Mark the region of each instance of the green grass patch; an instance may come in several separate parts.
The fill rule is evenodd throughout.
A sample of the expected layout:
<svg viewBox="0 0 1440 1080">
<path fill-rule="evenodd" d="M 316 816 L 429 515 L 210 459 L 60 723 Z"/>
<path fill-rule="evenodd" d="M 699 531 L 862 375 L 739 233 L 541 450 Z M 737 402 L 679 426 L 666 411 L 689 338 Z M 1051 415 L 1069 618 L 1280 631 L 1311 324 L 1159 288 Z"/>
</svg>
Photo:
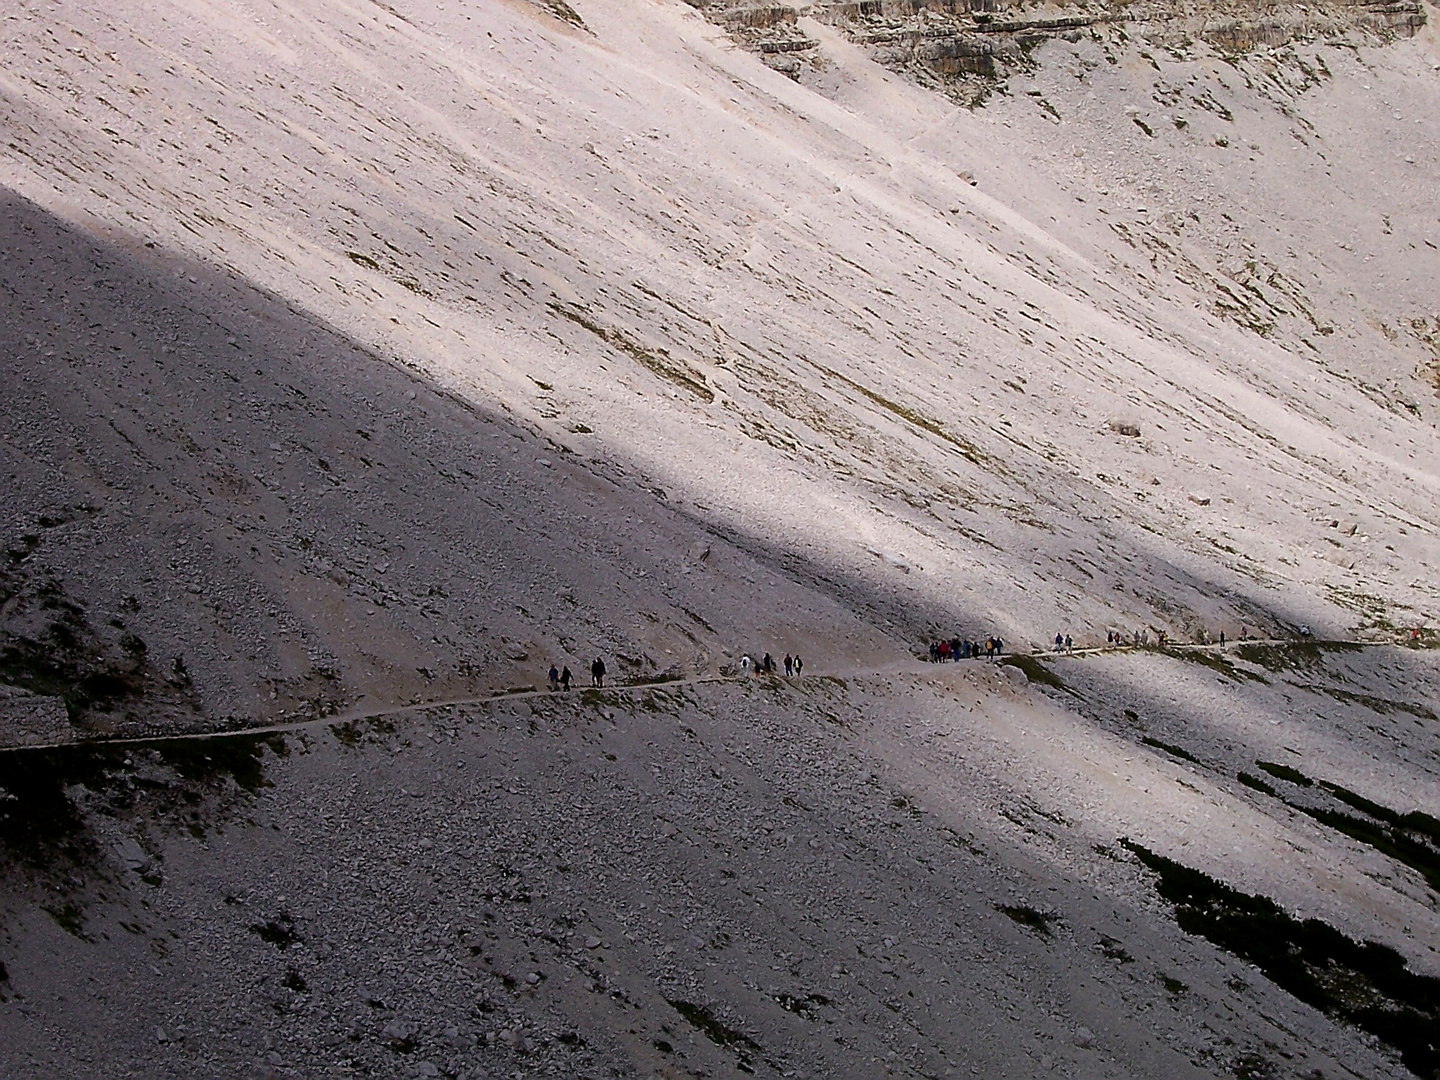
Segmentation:
<svg viewBox="0 0 1440 1080">
<path fill-rule="evenodd" d="M 1068 686 L 1062 679 L 1043 664 L 1038 658 L 1023 653 L 1013 653 L 1005 656 L 998 662 L 1002 665 L 1010 665 L 1019 668 L 1032 683 L 1037 683 L 1065 692 L 1072 692 Z"/>
<path fill-rule="evenodd" d="M 1237 683 L 1251 681 L 1266 685 L 1270 684 L 1265 677 L 1236 666 L 1220 652 L 1206 648 L 1181 649 L 1170 647 L 1161 647 L 1156 650 L 1165 656 L 1204 666 L 1215 671 L 1227 680 Z"/>
<path fill-rule="evenodd" d="M 1440 979 L 1414 973 L 1397 951 L 1377 942 L 1357 942 L 1318 919 L 1297 920 L 1269 898 L 1246 894 L 1126 839 L 1122 845 L 1158 876 L 1157 889 L 1162 898 L 1173 904 L 1176 922 L 1184 932 L 1200 936 L 1258 968 L 1277 986 L 1331 1017 L 1364 1030 L 1397 1051 L 1406 1067 L 1418 1077 L 1440 1076 Z"/>
<path fill-rule="evenodd" d="M 1279 644 L 1244 642 L 1233 647 L 1236 657 L 1272 672 L 1311 670 L 1324 667 L 1326 655 L 1362 651 L 1366 646 L 1350 642 L 1307 640 Z"/>
</svg>

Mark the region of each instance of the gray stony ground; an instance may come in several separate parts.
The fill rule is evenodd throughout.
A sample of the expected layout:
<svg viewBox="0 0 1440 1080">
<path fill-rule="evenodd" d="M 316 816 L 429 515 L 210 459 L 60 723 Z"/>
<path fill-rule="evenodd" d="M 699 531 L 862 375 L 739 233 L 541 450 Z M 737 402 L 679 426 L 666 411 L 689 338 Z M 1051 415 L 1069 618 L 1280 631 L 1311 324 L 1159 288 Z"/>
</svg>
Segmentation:
<svg viewBox="0 0 1440 1080">
<path fill-rule="evenodd" d="M 1251 1080 L 1440 1075 L 1440 442 L 1440 125 L 1440 35 L 1430 3 L 1374 6 L 1147 5 L 999 26 L 948 14 L 705 8 L 665 0 L 25 2 L 0 9 L 0 1078 L 151 1077 L 1215 1076 Z M 939 37 L 1007 42 L 981 108 L 957 108 Z M 921 662 L 928 640 L 1003 636 L 1006 664 Z M 611 669 L 604 691 L 538 691 L 552 662 L 584 679 L 596 655 Z M 803 654 L 803 679 L 745 675 L 741 656 Z M 1073 636 L 1078 655 L 1048 655 L 1056 631 Z"/>
<path fill-rule="evenodd" d="M 847 680 L 818 677 L 550 695 L 322 726 L 253 744 L 261 776 L 207 774 L 168 745 L 127 747 L 75 797 L 86 810 L 75 868 L 58 882 L 37 871 L 6 902 L 8 1003 L 0 1014 L 11 1061 L 32 1076 L 328 1076 L 688 1075 L 1182 1076 L 1253 1068 L 1252 1076 L 1375 1075 L 1389 1067 L 1353 1033 L 1288 997 L 1249 966 L 1176 929 L 1145 871 L 1115 846 L 1104 870 L 1076 875 L 1056 858 L 1085 834 L 1050 802 L 1007 789 L 1003 774 L 959 791 L 932 786 L 950 755 L 932 743 L 990 738 L 970 718 L 1032 696 L 988 666 L 954 665 L 933 676 Z M 78 1005 L 93 1019 L 81 1028 L 68 1020 Z"/>
</svg>

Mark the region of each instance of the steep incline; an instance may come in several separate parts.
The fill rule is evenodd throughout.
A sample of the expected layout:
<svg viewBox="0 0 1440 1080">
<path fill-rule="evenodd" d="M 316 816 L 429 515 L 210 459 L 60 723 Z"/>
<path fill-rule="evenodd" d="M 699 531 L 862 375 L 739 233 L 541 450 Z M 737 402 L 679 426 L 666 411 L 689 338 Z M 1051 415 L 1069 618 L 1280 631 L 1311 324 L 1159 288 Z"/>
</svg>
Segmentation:
<svg viewBox="0 0 1440 1080">
<path fill-rule="evenodd" d="M 776 566 L 917 637 L 940 625 L 1042 641 L 1057 623 L 1089 634 L 1148 625 L 1185 635 L 1219 627 L 1353 624 L 1412 625 L 1434 612 L 1436 464 L 1429 398 L 1411 378 L 1431 279 L 1435 174 L 1345 137 L 1368 62 L 1336 55 L 1317 89 L 1283 88 L 1283 61 L 1148 60 L 1116 39 L 1059 43 L 1035 110 L 1023 94 L 971 116 L 833 40 L 827 98 L 772 73 L 684 6 L 593 7 L 579 27 L 522 6 L 389 8 L 318 3 L 288 7 L 174 5 L 112 18 L 79 9 L 23 9 L 8 20 L 13 59 L 4 76 L 4 181 L 45 209 L 134 245 L 219 265 L 358 344 L 490 413 L 505 413 L 589 475 L 608 475 Z M 127 386 L 128 345 L 79 334 L 70 320 L 17 295 L 11 358 L 68 356 Z M 1418 154 L 1434 154 L 1435 83 L 1418 71 L 1432 43 L 1424 36 L 1382 52 Z M 1328 242 L 1346 219 L 1310 212 L 1378 169 L 1369 216 L 1389 222 L 1369 264 Z M 207 359 L 231 349 L 306 366 L 301 349 L 227 330 L 167 342 Z M 1201 104 L 1187 129 L 1122 107 L 1152 81 Z M 516 560 L 573 589 L 566 558 L 518 538 Z M 1281 273 L 1276 242 L 1251 251 L 1262 218 L 1298 243 L 1308 265 Z M 35 401 L 10 395 L 11 455 L 42 469 L 20 426 Z M 572 521 L 582 511 L 527 453 L 518 461 Z M 364 514 L 378 535 L 404 534 L 418 517 L 374 504 Z M 299 451 L 264 424 L 240 441 L 262 458 Z M 316 560 L 340 564 L 345 525 L 312 536 Z M 35 287 L 46 267 L 9 259 L 10 273 Z M 334 653 L 326 620 L 292 611 Z M 329 449 L 368 459 L 361 434 Z M 1308 152 L 1290 132 L 1327 123 Z M 178 423 L 202 422 L 178 399 L 165 406 Z M 1210 128 L 1237 128 L 1230 150 L 1217 149 Z M 431 459 L 453 475 L 466 449 Z M 271 479 L 292 499 L 301 474 Z M 215 467 L 250 474 L 254 463 L 227 459 Z M 574 656 L 609 643 L 586 633 Z M 555 647 L 538 614 L 527 629 Z M 599 514 L 607 530 L 632 511 Z M 141 580 L 111 590 L 140 597 Z M 1270 63 L 1269 84 L 1246 72 Z"/>
<path fill-rule="evenodd" d="M 125 1 L 10 6 L 0 108 L 0 1073 L 28 1076 L 710 1076 L 1372 1076 L 1440 1070 L 1440 786 L 1435 618 L 1440 611 L 1440 307 L 1440 60 L 1432 8 L 1406 3 L 1261 12 L 1251 5 L 977 11 L 944 2 L 698 10 L 680 2 Z M 1005 638 L 1007 664 L 921 665 L 916 651 L 937 634 Z M 922 51 L 956 31 L 1009 41 L 993 70 Z M 610 689 L 530 694 L 553 661 L 583 679 L 596 654 L 610 662 Z M 1027 655 L 1059 630 L 1096 646 L 1114 629 L 1148 644 L 1053 658 Z M 803 679 L 741 675 L 741 654 L 804 655 Z M 982 108 L 958 107 L 959 77 L 984 79 Z M 207 738 L 149 737 L 260 725 L 285 728 Z M 1226 632 L 1227 649 L 1160 645 Z"/>
</svg>

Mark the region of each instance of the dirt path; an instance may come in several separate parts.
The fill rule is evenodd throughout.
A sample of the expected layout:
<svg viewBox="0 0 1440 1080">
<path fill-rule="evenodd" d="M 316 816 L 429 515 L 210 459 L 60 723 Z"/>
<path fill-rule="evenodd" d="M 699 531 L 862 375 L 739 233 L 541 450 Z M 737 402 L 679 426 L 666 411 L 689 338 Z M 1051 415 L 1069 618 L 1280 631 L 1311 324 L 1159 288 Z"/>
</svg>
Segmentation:
<svg viewBox="0 0 1440 1080">
<path fill-rule="evenodd" d="M 482 705 L 530 698 L 578 696 L 598 688 L 578 687 L 568 692 L 539 688 L 498 692 L 487 695 L 427 700 L 406 705 L 390 704 L 348 709 L 325 717 L 226 730 L 132 736 L 0 747 L 0 753 L 83 746 L 88 747 L 130 745 L 289 733 L 326 726 L 417 713 L 439 708 Z M 629 694 L 682 686 L 743 681 L 762 677 L 758 675 L 709 675 L 652 682 L 608 685 L 598 690 L 606 695 Z M 846 678 L 933 674 L 934 667 L 929 660 L 917 657 L 913 662 L 884 668 L 844 669 L 805 676 L 770 676 L 799 682 L 824 676 Z M 1010 656 L 1025 655 L 1040 659 L 1086 657 L 1109 653 L 1160 649 L 1154 645 L 1119 644 L 1102 647 L 1077 648 L 1071 651 L 1044 650 L 1025 654 L 1007 653 L 998 658 L 972 657 L 950 663 L 959 664 L 982 662 L 998 663 Z M 1278 646 L 1296 644 L 1292 639 L 1249 639 L 1218 644 L 1168 644 L 1165 650 L 1225 652 L 1241 645 Z M 1306 639 L 1309 644 L 1385 647 L 1388 643 Z"/>
</svg>

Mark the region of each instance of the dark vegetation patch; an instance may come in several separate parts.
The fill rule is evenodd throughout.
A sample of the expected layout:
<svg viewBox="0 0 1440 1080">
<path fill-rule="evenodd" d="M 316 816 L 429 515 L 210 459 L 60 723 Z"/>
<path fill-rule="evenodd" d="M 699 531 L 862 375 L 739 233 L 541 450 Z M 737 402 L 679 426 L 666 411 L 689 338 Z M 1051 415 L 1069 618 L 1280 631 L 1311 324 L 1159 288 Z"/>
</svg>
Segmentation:
<svg viewBox="0 0 1440 1080">
<path fill-rule="evenodd" d="M 1440 1075 L 1440 979 L 1411 972 L 1400 954 L 1382 943 L 1354 941 L 1318 919 L 1297 920 L 1268 898 L 1243 893 L 1126 839 L 1121 843 L 1158 877 L 1158 894 L 1174 905 L 1176 922 L 1183 931 L 1202 937 L 1261 970 L 1274 984 L 1330 1016 L 1368 1032 L 1398 1052 L 1407 1068 L 1420 1077 Z"/>
<path fill-rule="evenodd" d="M 116 619 L 96 626 L 83 605 L 69 596 L 58 578 L 34 564 L 33 545 L 10 546 L 0 561 L 0 683 L 18 686 L 33 693 L 63 699 L 71 723 L 105 731 L 119 722 L 141 719 L 153 721 L 156 716 L 193 715 L 200 711 L 182 659 L 175 656 L 157 665 L 145 642 Z"/>
<path fill-rule="evenodd" d="M 1141 738 L 1140 742 L 1145 745 L 1162 750 L 1171 755 L 1198 765 L 1202 764 L 1197 758 L 1181 747 L 1147 736 Z"/>
<path fill-rule="evenodd" d="M 330 731 L 342 745 L 353 748 L 359 745 L 363 737 L 360 727 L 354 720 L 348 720 L 342 723 L 330 724 Z"/>
<path fill-rule="evenodd" d="M 1233 648 L 1237 657 L 1273 672 L 1312 670 L 1324 668 L 1326 654 L 1362 651 L 1366 646 L 1350 642 L 1309 640 L 1282 644 L 1256 643 L 1240 643 Z"/>
<path fill-rule="evenodd" d="M 1032 683 L 1036 683 L 1066 692 L 1071 692 L 1067 684 L 1038 659 L 1027 654 L 1013 653 L 1000 660 L 1000 664 L 1014 666 L 1020 669 Z"/>
<path fill-rule="evenodd" d="M 1030 906 L 996 904 L 996 909 L 1008 917 L 1017 924 L 1030 930 L 1045 938 L 1050 938 L 1052 934 L 1050 923 L 1059 921 L 1058 916 L 1040 911 Z"/>
<path fill-rule="evenodd" d="M 1440 821 L 1420 811 L 1401 814 L 1323 780 L 1319 785 L 1338 799 L 1365 814 L 1365 818 L 1326 808 L 1318 808 L 1287 800 L 1287 805 L 1417 871 L 1432 889 L 1440 894 Z"/>
<path fill-rule="evenodd" d="M 623 685 L 634 686 L 656 685 L 680 681 L 684 678 L 681 674 L 673 672 L 664 672 L 649 676 L 633 676 L 625 679 Z"/>
<path fill-rule="evenodd" d="M 1172 997 L 1176 997 L 1187 992 L 1189 988 L 1183 981 L 1163 973 L 1158 976 L 1159 980 L 1166 992 Z"/>
<path fill-rule="evenodd" d="M 1266 685 L 1270 682 L 1261 675 L 1236 666 L 1224 654 L 1208 649 L 1181 649 L 1169 647 L 1159 647 L 1157 651 L 1168 657 L 1201 665 L 1217 672 L 1225 679 L 1237 683 L 1252 681 Z"/>
<path fill-rule="evenodd" d="M 1272 776 L 1301 788 L 1321 791 L 1363 816 L 1330 806 L 1313 806 L 1310 794 L 1304 801 L 1287 797 L 1266 785 L 1258 788 L 1284 801 L 1287 806 L 1417 871 L 1432 889 L 1440 894 L 1440 820 L 1422 811 L 1401 813 L 1329 781 L 1316 782 L 1292 767 L 1266 762 L 1257 762 L 1257 767 Z M 1243 772 L 1239 779 L 1253 787 L 1263 783 L 1252 777 L 1248 780 Z"/>
<path fill-rule="evenodd" d="M 831 1004 L 831 999 L 823 995 L 813 993 L 798 995 L 782 992 L 774 995 L 774 1000 L 786 1011 L 808 1018 L 811 1011 L 817 1006 L 825 1006 Z"/>
<path fill-rule="evenodd" d="M 1343 703 L 1359 705 L 1382 715 L 1398 712 L 1409 714 L 1418 718 L 1433 721 L 1440 720 L 1435 711 L 1428 706 L 1385 698 L 1338 688 L 1304 683 L 1295 683 L 1298 688 L 1316 693 L 1323 694 Z"/>
<path fill-rule="evenodd" d="M 84 911 L 73 899 L 68 899 L 59 903 L 43 908 L 60 927 L 77 938 L 86 941 L 93 940 L 84 932 Z"/>
<path fill-rule="evenodd" d="M 1305 775 L 1292 767 L 1282 764 L 1263 761 L 1257 761 L 1256 764 L 1258 768 L 1273 777 L 1303 787 L 1311 787 L 1313 782 Z"/>
<path fill-rule="evenodd" d="M 722 1022 L 703 1006 L 681 1000 L 667 1000 L 669 1004 L 690 1024 L 716 1045 L 736 1052 L 739 1059 L 737 1067 L 746 1072 L 753 1072 L 753 1067 L 748 1059 L 748 1054 L 764 1055 L 763 1049 L 750 1037 Z"/>
<path fill-rule="evenodd" d="M 1122 964 L 1132 963 L 1134 958 L 1123 946 L 1119 940 L 1102 934 L 1096 947 L 1106 958 Z"/>
<path fill-rule="evenodd" d="M 1232 1070 L 1234 1076 L 1239 1080 L 1274 1080 L 1281 1075 L 1279 1068 L 1276 1063 L 1260 1054 L 1252 1052 L 1243 1055 L 1237 1060 Z"/>
<path fill-rule="evenodd" d="M 709 404 L 715 400 L 714 392 L 705 382 L 704 375 L 686 362 L 670 355 L 665 348 L 652 348 L 639 341 L 626 331 L 606 325 L 594 317 L 586 306 L 552 301 L 547 305 L 553 311 L 587 330 L 617 350 L 626 354 L 656 375 L 685 390 L 700 401 Z"/>
<path fill-rule="evenodd" d="M 1273 797 L 1278 797 L 1277 792 L 1269 784 L 1250 773 L 1242 771 L 1237 774 L 1237 779 L 1246 786 Z"/>
<path fill-rule="evenodd" d="M 283 951 L 291 945 L 303 940 L 297 932 L 292 917 L 283 913 L 276 918 L 262 923 L 252 924 L 248 929 L 267 943 L 272 944 Z"/>
<path fill-rule="evenodd" d="M 953 446 L 958 453 L 973 464 L 984 466 L 990 457 L 973 443 L 948 431 L 938 422 L 910 407 L 893 401 L 834 370 L 815 364 L 822 371 L 831 378 L 847 385 L 871 401 L 912 425 L 940 438 Z"/>
<path fill-rule="evenodd" d="M 125 744 L 76 744 L 57 748 L 0 750 L 0 853 L 5 861 L 61 877 L 68 867 L 100 865 L 102 849 L 86 821 L 87 813 L 124 819 L 142 801 L 151 818 L 196 835 L 226 819 L 240 802 L 264 785 L 264 751 L 282 755 L 287 752 L 283 736 L 275 734 L 253 735 L 236 734 L 200 740 L 165 739 Z"/>
</svg>

